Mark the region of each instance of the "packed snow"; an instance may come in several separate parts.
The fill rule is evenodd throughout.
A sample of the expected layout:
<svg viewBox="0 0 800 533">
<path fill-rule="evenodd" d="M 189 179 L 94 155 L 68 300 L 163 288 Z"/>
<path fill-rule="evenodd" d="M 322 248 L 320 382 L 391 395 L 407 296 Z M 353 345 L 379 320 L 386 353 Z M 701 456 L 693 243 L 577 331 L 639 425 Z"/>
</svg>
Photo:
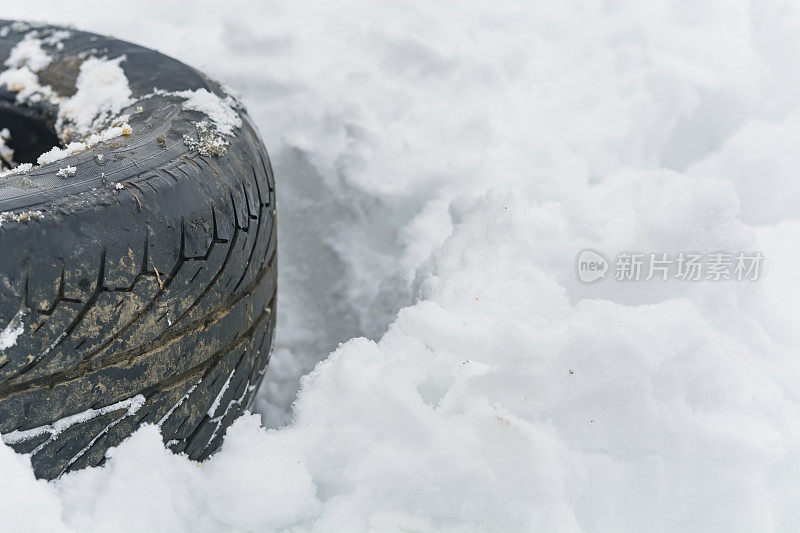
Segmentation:
<svg viewBox="0 0 800 533">
<path fill-rule="evenodd" d="M 79 139 L 102 130 L 113 120 L 117 120 L 123 108 L 133 103 L 127 77 L 119 64 L 127 58 L 123 55 L 114 59 L 89 57 L 82 61 L 76 83 L 76 93 L 59 104 L 59 114 L 56 130 L 68 140 L 74 136 Z M 65 127 L 69 133 L 64 133 Z"/>
<path fill-rule="evenodd" d="M 71 473 L 52 483 L 35 480 L 26 459 L 0 444 L 0 517 L 8 530 L 52 531 L 797 531 L 800 525 L 800 376 L 798 313 L 800 121 L 800 6 L 780 0 L 743 1 L 384 3 L 208 2 L 186 6 L 146 0 L 116 15 L 106 2 L 82 10 L 54 1 L 7 6 L 5 16 L 59 22 L 141 43 L 190 63 L 235 88 L 260 128 L 275 167 L 279 205 L 280 307 L 276 349 L 256 406 L 260 415 L 244 415 L 229 429 L 221 451 L 200 466 L 165 449 L 157 426 L 145 426 L 111 452 L 104 467 Z M 742 281 L 616 281 L 613 266 L 604 279 L 583 284 L 576 274 L 576 259 L 586 249 L 610 259 L 623 252 L 759 252 L 765 259 L 758 279 Z"/>
<path fill-rule="evenodd" d="M 31 32 L 24 37 L 12 50 L 8 58 L 5 62 L 6 66 L 16 68 L 28 67 L 32 72 L 38 72 L 50 64 L 52 58 L 42 47 L 43 41 L 37 37 L 35 32 Z"/>
</svg>

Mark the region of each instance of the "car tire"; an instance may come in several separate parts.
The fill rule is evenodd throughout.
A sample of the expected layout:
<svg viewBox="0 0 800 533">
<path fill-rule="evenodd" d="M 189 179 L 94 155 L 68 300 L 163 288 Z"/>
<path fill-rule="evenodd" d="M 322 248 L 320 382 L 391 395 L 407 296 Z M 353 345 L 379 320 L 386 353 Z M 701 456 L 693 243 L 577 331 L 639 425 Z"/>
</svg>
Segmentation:
<svg viewBox="0 0 800 533">
<path fill-rule="evenodd" d="M 216 82 L 196 70 L 158 52 L 109 37 L 56 27 L 0 20 L 0 62 L 8 65 L 14 49 L 25 39 L 38 39 L 51 61 L 35 75 L 53 96 L 20 101 L 20 91 L 0 86 L 0 128 L 8 124 L 20 158 L 31 160 L 42 147 L 56 142 L 69 148 L 59 128 L 58 101 L 75 94 L 83 63 L 91 57 L 117 61 L 128 80 L 130 101 L 118 114 L 125 118 L 124 134 L 92 143 L 55 161 L 10 171 L 0 178 L 0 427 L 4 442 L 30 457 L 36 477 L 52 479 L 66 472 L 103 463 L 107 452 L 145 423 L 158 425 L 168 448 L 201 462 L 220 447 L 226 428 L 251 403 L 268 364 L 275 325 L 276 279 L 276 223 L 274 177 L 264 145 L 247 111 Z M 201 127 L 210 117 L 185 103 L 195 93 L 230 104 L 239 122 L 233 133 L 204 148 Z"/>
</svg>

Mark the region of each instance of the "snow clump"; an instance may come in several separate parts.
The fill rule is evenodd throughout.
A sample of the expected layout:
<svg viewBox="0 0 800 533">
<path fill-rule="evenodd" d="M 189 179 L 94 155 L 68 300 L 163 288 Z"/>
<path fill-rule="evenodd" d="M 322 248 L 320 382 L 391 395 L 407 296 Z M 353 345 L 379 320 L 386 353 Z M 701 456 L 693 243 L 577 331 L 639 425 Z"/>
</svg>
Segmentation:
<svg viewBox="0 0 800 533">
<path fill-rule="evenodd" d="M 183 98 L 182 109 L 197 111 L 205 115 L 207 119 L 195 123 L 197 139 L 189 135 L 184 135 L 183 140 L 188 147 L 199 152 L 203 155 L 221 156 L 225 153 L 230 143 L 226 137 L 234 136 L 234 130 L 242 125 L 241 117 L 237 111 L 241 106 L 232 96 L 226 95 L 224 99 L 205 89 L 177 91 L 167 91 L 156 89 L 150 96 L 156 95 Z"/>
<path fill-rule="evenodd" d="M 68 167 L 60 168 L 57 172 L 57 176 L 61 177 L 62 178 L 67 178 L 75 175 L 77 169 L 73 166 L 66 166 Z"/>
<path fill-rule="evenodd" d="M 126 59 L 124 55 L 111 60 L 104 58 L 89 57 L 81 64 L 74 95 L 60 102 L 56 128 L 62 138 L 67 141 L 74 137 L 79 139 L 97 132 L 101 132 L 111 120 L 117 120 L 122 109 L 133 103 L 127 77 L 119 64 Z"/>
</svg>

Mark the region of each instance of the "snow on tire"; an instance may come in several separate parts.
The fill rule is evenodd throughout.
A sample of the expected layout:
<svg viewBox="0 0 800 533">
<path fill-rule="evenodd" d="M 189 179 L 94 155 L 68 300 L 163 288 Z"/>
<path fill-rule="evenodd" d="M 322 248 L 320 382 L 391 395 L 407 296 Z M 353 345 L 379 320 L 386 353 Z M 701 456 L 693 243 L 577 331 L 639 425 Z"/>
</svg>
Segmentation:
<svg viewBox="0 0 800 533">
<path fill-rule="evenodd" d="M 0 60 L 6 68 L 0 74 L 0 155 L 5 169 L 0 175 L 0 434 L 16 451 L 29 454 L 37 477 L 48 478 L 105 461 L 105 452 L 144 423 L 158 424 L 169 448 L 201 461 L 220 446 L 227 425 L 250 404 L 267 367 L 275 324 L 276 258 L 274 178 L 263 142 L 244 108 L 218 84 L 192 68 L 152 50 L 107 37 L 58 27 L 0 20 Z"/>
</svg>

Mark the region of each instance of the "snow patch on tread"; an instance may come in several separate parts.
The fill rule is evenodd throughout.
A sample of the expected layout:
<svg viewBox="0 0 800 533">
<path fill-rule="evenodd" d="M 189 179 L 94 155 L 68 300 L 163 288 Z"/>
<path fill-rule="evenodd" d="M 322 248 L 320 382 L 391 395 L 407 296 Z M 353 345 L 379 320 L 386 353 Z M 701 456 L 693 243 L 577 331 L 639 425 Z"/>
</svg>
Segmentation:
<svg viewBox="0 0 800 533">
<path fill-rule="evenodd" d="M 11 169 L 3 170 L 5 171 L 0 172 L 0 178 L 8 176 L 25 172 L 31 170 L 34 166 L 30 163 L 23 163 Z"/>
<path fill-rule="evenodd" d="M 200 89 L 192 91 L 182 91 L 175 94 L 187 99 L 182 105 L 183 109 L 198 111 L 206 115 L 220 132 L 224 135 L 232 136 L 235 128 L 241 127 L 242 121 L 236 110 L 236 102 L 232 97 L 228 96 L 224 99 L 205 89 Z"/>
<path fill-rule="evenodd" d="M 225 153 L 230 143 L 221 136 L 213 125 L 207 121 L 203 121 L 195 123 L 197 134 L 196 140 L 189 135 L 183 135 L 184 144 L 191 149 L 196 151 L 203 155 L 211 156 L 211 155 L 219 157 Z"/>
<path fill-rule="evenodd" d="M 41 155 L 37 159 L 37 163 L 41 165 L 63 159 L 68 156 L 76 154 L 86 150 L 99 143 L 105 141 L 125 135 L 129 135 L 133 132 L 130 126 L 126 121 L 119 124 L 115 124 L 99 133 L 91 134 L 83 140 L 69 143 L 65 148 L 55 147 Z M 127 115 L 122 117 L 127 121 Z M 1 177 L 7 174 L 0 174 Z"/>
<path fill-rule="evenodd" d="M 227 390 L 229 386 L 236 369 L 234 368 L 230 373 L 227 378 L 220 391 L 212 403 L 207 412 L 209 417 L 213 417 L 220 404 L 222 398 Z"/>
<path fill-rule="evenodd" d="M 12 169 L 14 165 L 13 160 L 14 154 L 14 150 L 7 144 L 11 139 L 11 134 L 9 128 L 3 128 L 0 131 L 0 159 Z"/>
<path fill-rule="evenodd" d="M 155 89 L 147 98 L 154 96 L 171 96 L 185 99 L 182 105 L 182 109 L 200 112 L 208 117 L 208 120 L 203 120 L 195 123 L 197 134 L 197 140 L 188 135 L 184 135 L 183 139 L 185 144 L 191 149 L 197 151 L 203 155 L 221 156 L 225 153 L 230 143 L 225 137 L 232 137 L 235 133 L 235 129 L 240 128 L 243 123 L 237 109 L 242 106 L 235 98 L 228 94 L 223 98 L 205 89 L 201 88 L 196 90 L 170 91 Z"/>
<path fill-rule="evenodd" d="M 158 422 L 156 425 L 160 428 L 172 415 L 176 409 L 182 405 L 190 396 L 191 394 L 198 386 L 202 382 L 202 378 L 201 378 L 187 390 L 187 392 L 180 398 Z"/>
<path fill-rule="evenodd" d="M 0 333 L 0 350 L 5 350 L 15 345 L 18 337 L 24 332 L 24 325 L 22 320 L 25 315 L 25 309 L 20 309 L 5 328 Z"/>
<path fill-rule="evenodd" d="M 44 434 L 50 434 L 50 442 L 64 431 L 76 424 L 83 423 L 102 415 L 122 409 L 127 409 L 126 416 L 130 416 L 136 413 L 145 404 L 145 397 L 139 393 L 138 395 L 98 409 L 88 409 L 80 413 L 62 418 L 51 424 L 37 427 L 27 430 L 18 430 L 2 435 L 2 441 L 6 444 L 11 445 L 26 441 Z M 42 447 L 40 446 L 31 453 L 35 454 Z"/>
<path fill-rule="evenodd" d="M 62 178 L 67 178 L 73 176 L 76 172 L 76 167 L 72 166 L 66 166 L 68 167 L 61 168 L 58 170 L 57 175 L 58 176 Z"/>
</svg>

